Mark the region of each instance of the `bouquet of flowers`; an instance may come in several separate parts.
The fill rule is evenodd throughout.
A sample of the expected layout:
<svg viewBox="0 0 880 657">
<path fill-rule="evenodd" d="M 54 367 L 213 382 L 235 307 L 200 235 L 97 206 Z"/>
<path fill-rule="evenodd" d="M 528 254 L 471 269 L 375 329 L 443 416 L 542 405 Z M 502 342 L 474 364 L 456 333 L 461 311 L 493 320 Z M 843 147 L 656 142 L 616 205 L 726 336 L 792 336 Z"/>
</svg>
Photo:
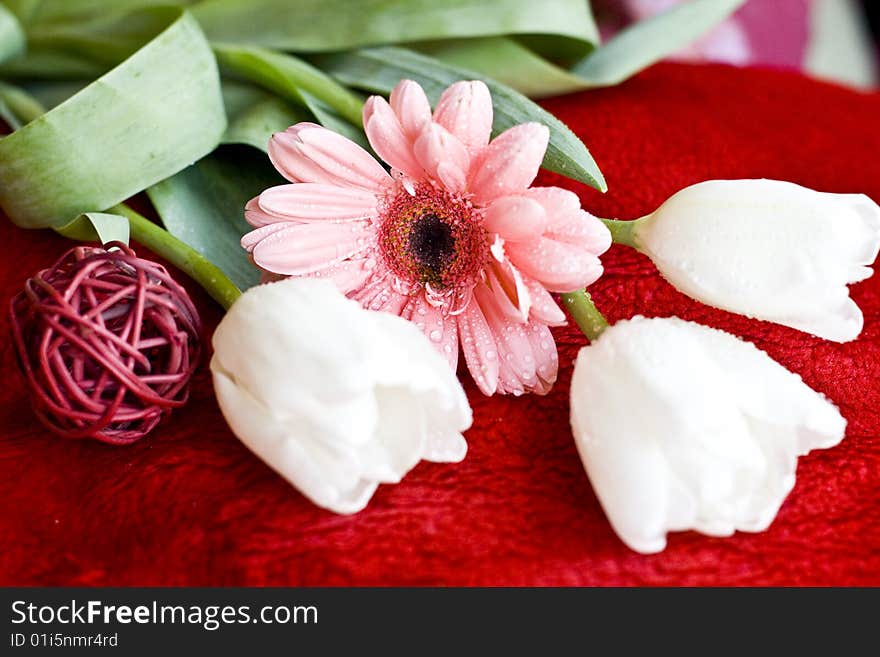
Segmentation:
<svg viewBox="0 0 880 657">
<path fill-rule="evenodd" d="M 460 359 L 482 394 L 546 394 L 557 380 L 558 358 L 551 329 L 573 319 L 590 342 L 578 355 L 571 388 L 572 433 L 588 475 L 617 533 L 633 550 L 662 551 L 667 531 L 694 529 L 714 536 L 766 529 L 793 485 L 797 456 L 841 441 L 846 424 L 835 406 L 753 345 L 722 331 L 679 319 L 634 317 L 610 326 L 586 291 L 603 273 L 602 256 L 614 241 L 643 252 L 675 288 L 710 305 L 839 341 L 855 339 L 864 321 L 846 286 L 868 276 L 880 245 L 880 208 L 865 195 L 824 193 L 773 180 L 711 180 L 683 189 L 646 217 L 627 221 L 593 216 L 569 189 L 533 184 L 541 166 L 603 191 L 607 184 L 583 142 L 528 97 L 615 84 L 714 26 L 741 3 L 729 0 L 697 0 L 626 29 L 602 46 L 588 4 L 579 0 L 427 3 L 388 0 L 359 3 L 302 1 L 293 12 L 278 0 L 175 3 L 128 0 L 109 11 L 94 0 L 0 3 L 0 115 L 14 131 L 0 140 L 0 205 L 12 221 L 25 228 L 50 227 L 74 239 L 103 242 L 105 249 L 81 250 L 34 278 L 12 304 L 17 351 L 41 418 L 60 433 L 120 443 L 138 439 L 186 398 L 186 382 L 198 358 L 198 320 L 187 297 L 161 267 L 140 260 L 124 245 L 130 237 L 188 274 L 229 310 L 214 334 L 211 366 L 218 403 L 230 427 L 246 445 L 316 504 L 342 514 L 360 511 L 381 483 L 398 483 L 420 459 L 453 463 L 465 457 L 472 409 L 456 376 Z M 145 191 L 158 223 L 133 209 L 126 199 Z"/>
</svg>

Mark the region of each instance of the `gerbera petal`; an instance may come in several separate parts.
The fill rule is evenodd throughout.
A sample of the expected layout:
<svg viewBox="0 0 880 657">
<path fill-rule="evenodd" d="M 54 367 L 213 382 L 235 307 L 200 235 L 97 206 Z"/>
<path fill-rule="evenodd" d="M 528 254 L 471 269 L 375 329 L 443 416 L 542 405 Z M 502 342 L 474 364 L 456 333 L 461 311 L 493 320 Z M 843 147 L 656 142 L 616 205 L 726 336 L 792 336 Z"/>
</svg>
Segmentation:
<svg viewBox="0 0 880 657">
<path fill-rule="evenodd" d="M 598 279 L 602 272 L 602 264 L 596 256 L 580 247 L 569 243 L 555 241 L 544 237 L 532 242 L 511 243 L 507 245 L 507 252 L 513 264 L 524 273 L 540 282 L 549 290 L 555 292 L 569 292 L 586 286 Z"/>
<path fill-rule="evenodd" d="M 459 354 L 459 347 L 458 330 L 455 318 L 444 315 L 440 307 L 436 307 L 428 303 L 424 294 L 420 293 L 411 297 L 409 302 L 400 313 L 402 317 L 416 324 L 424 333 L 438 350 L 447 360 L 453 371 L 457 369 Z"/>
<path fill-rule="evenodd" d="M 292 182 L 311 182 L 356 187 L 376 191 L 391 182 L 390 176 L 378 162 L 365 150 L 350 140 L 314 123 L 299 123 L 282 132 L 273 134 L 269 144 L 269 156 L 278 171 Z"/>
<path fill-rule="evenodd" d="M 438 180 L 448 189 L 455 192 L 462 191 L 466 183 L 466 176 L 470 163 L 470 157 L 467 150 L 459 140 L 443 127 L 431 122 L 423 131 L 414 143 L 413 150 L 416 158 L 428 175 Z"/>
<path fill-rule="evenodd" d="M 421 180 L 424 176 L 424 171 L 417 161 L 413 153 L 411 140 L 407 137 L 399 120 L 391 107 L 385 99 L 378 96 L 372 96 L 366 101 L 363 112 L 364 129 L 371 146 L 379 156 L 393 168 L 416 180 Z"/>
<path fill-rule="evenodd" d="M 494 294 L 499 308 L 504 315 L 513 321 L 524 322 L 528 319 L 532 300 L 528 289 L 524 284 L 523 278 L 519 271 L 515 269 L 505 255 L 501 261 L 492 261 L 484 270 L 488 287 Z"/>
<path fill-rule="evenodd" d="M 478 387 L 485 395 L 490 396 L 496 392 L 498 386 L 499 368 L 498 352 L 494 336 L 481 309 L 480 304 L 473 300 L 463 313 L 458 316 L 458 325 L 460 340 L 466 363 L 470 372 Z"/>
<path fill-rule="evenodd" d="M 527 276 L 522 275 L 523 282 L 530 295 L 531 301 L 530 318 L 551 326 L 560 326 L 567 324 L 566 317 L 564 312 L 555 301 L 552 295 L 537 281 Z"/>
<path fill-rule="evenodd" d="M 344 224 L 325 222 L 290 224 L 283 230 L 270 234 L 255 245 L 252 252 L 255 263 L 264 269 L 277 273 L 288 275 L 303 275 L 325 268 L 329 265 L 343 260 L 366 248 L 366 237 L 372 229 L 367 222 L 348 223 Z"/>
<path fill-rule="evenodd" d="M 334 263 L 322 269 L 313 272 L 308 275 L 314 278 L 329 278 L 343 295 L 348 295 L 367 286 L 374 275 L 374 269 L 370 266 L 373 261 L 369 256 L 348 259 Z"/>
<path fill-rule="evenodd" d="M 525 324 L 511 320 L 502 313 L 498 305 L 498 295 L 483 285 L 477 285 L 474 291 L 474 296 L 481 309 L 491 331 L 500 354 L 499 363 L 499 393 L 522 394 L 537 383 L 534 358 L 531 352 L 531 345 L 525 331 Z"/>
<path fill-rule="evenodd" d="M 405 135 L 410 141 L 414 141 L 425 127 L 431 120 L 431 110 L 429 102 L 422 87 L 416 82 L 411 80 L 402 80 L 392 91 L 389 98 L 391 107 L 399 120 Z"/>
<path fill-rule="evenodd" d="M 603 254 L 611 245 L 611 233 L 600 220 L 582 209 L 577 195 L 570 191 L 556 187 L 535 187 L 527 190 L 523 195 L 541 204 L 547 215 L 547 223 L 544 236 L 557 241 L 571 243 L 595 255 Z"/>
<path fill-rule="evenodd" d="M 526 330 L 536 362 L 536 370 L 540 385 L 533 390 L 538 394 L 546 394 L 556 381 L 558 373 L 558 354 L 555 342 L 548 326 L 539 323 L 531 322 L 526 325 Z"/>
<path fill-rule="evenodd" d="M 600 255 L 610 248 L 612 241 L 609 229 L 597 218 L 586 211 L 581 210 L 575 213 L 553 221 L 548 224 L 545 236 L 554 240 L 575 245 L 596 255 Z"/>
<path fill-rule="evenodd" d="M 259 197 L 255 197 L 248 201 L 245 207 L 245 218 L 248 223 L 257 228 L 281 222 L 281 218 L 268 213 L 259 206 Z"/>
<path fill-rule="evenodd" d="M 540 203 L 544 208 L 549 218 L 566 217 L 580 210 L 582 205 L 576 193 L 559 187 L 548 186 L 550 187 L 531 187 L 522 194 Z"/>
<path fill-rule="evenodd" d="M 269 223 L 247 233 L 241 238 L 240 242 L 241 246 L 249 252 L 253 251 L 254 247 L 268 237 L 276 233 L 288 229 L 293 223 L 282 221 L 277 221 L 274 223 Z"/>
<path fill-rule="evenodd" d="M 490 204 L 485 213 L 484 226 L 488 231 L 499 234 L 507 241 L 519 241 L 537 238 L 542 235 L 547 224 L 547 215 L 542 205 L 538 202 L 524 196 L 505 196 L 494 201 Z"/>
<path fill-rule="evenodd" d="M 355 300 L 368 310 L 387 312 L 399 316 L 410 297 L 397 292 L 393 289 L 389 275 L 375 275 L 350 297 Z"/>
<path fill-rule="evenodd" d="M 493 110 L 490 92 L 482 81 L 461 81 L 453 84 L 444 91 L 434 111 L 434 121 L 444 127 L 461 141 L 473 156 L 488 144 L 493 121 Z"/>
<path fill-rule="evenodd" d="M 474 202 L 480 205 L 485 205 L 500 197 L 523 192 L 535 178 L 544 156 L 549 139 L 549 131 L 547 127 L 537 123 L 525 123 L 510 128 L 494 139 L 483 151 L 480 157 L 475 161 L 471 171 L 470 188 L 474 195 Z"/>
<path fill-rule="evenodd" d="M 259 196 L 259 207 L 267 213 L 290 220 L 304 222 L 320 220 L 341 221 L 361 220 L 371 218 L 376 215 L 377 200 L 375 194 L 364 189 L 315 183 L 297 183 L 272 187 L 266 190 Z"/>
</svg>

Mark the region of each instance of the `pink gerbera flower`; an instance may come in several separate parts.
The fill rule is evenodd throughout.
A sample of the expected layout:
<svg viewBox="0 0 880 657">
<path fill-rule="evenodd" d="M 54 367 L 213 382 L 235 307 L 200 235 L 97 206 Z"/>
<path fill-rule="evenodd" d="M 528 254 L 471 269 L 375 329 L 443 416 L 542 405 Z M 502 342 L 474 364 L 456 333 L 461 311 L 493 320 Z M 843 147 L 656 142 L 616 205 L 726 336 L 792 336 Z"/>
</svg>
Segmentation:
<svg viewBox="0 0 880 657">
<path fill-rule="evenodd" d="M 405 79 L 392 91 L 389 102 L 374 96 L 364 106 L 364 127 L 372 148 L 391 166 L 391 175 L 359 145 L 318 125 L 303 122 L 273 136 L 268 149 L 273 164 L 292 184 L 270 188 L 248 203 L 245 217 L 256 228 L 241 240 L 259 268 L 278 275 L 330 277 L 343 293 L 370 309 L 392 312 L 414 321 L 456 368 L 460 345 L 473 378 L 484 393 L 546 393 L 556 379 L 558 362 L 555 344 L 548 327 L 565 323 L 565 316 L 549 292 L 568 292 L 589 285 L 602 274 L 599 256 L 611 245 L 610 233 L 599 220 L 582 210 L 576 194 L 556 187 L 531 187 L 547 147 L 550 132 L 545 126 L 531 122 L 513 127 L 489 141 L 493 115 L 489 90 L 481 81 L 459 82 L 446 89 L 433 113 L 419 84 Z"/>
</svg>

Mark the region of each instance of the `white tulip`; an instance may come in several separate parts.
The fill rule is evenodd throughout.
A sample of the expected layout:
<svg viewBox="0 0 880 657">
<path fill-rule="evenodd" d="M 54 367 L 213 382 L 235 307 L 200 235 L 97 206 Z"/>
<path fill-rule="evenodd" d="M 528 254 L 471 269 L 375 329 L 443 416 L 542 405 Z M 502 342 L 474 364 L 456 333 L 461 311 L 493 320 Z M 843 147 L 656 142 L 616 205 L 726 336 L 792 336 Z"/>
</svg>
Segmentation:
<svg viewBox="0 0 880 657">
<path fill-rule="evenodd" d="M 863 326 L 862 312 L 849 296 L 847 285 L 868 278 L 880 245 L 880 207 L 865 195 L 821 193 L 787 182 L 768 180 L 716 180 L 696 184 L 673 195 L 657 211 L 632 225 L 634 245 L 652 258 L 662 275 L 681 292 L 710 305 L 755 318 L 771 321 L 840 343 L 856 338 Z"/>
<path fill-rule="evenodd" d="M 464 391 L 446 362 L 413 324 L 390 314 L 366 311 L 340 294 L 329 280 L 289 279 L 252 288 L 234 303 L 213 334 L 214 355 L 211 364 L 218 403 L 229 425 L 242 442 L 317 505 L 343 514 L 363 509 L 380 483 L 396 483 L 422 459 L 438 462 L 457 462 L 464 458 L 468 446 L 460 433 L 471 425 L 472 415 Z"/>
<path fill-rule="evenodd" d="M 714 536 L 729 536 L 736 530 L 754 532 L 766 530 L 794 484 L 797 457 L 813 449 L 835 446 L 844 436 L 845 422 L 836 407 L 755 346 L 725 332 L 675 318 L 635 318 L 615 324 L 578 354 L 571 387 L 571 420 L 575 440 L 589 478 L 615 531 L 631 549 L 648 554 L 664 550 L 667 532 L 690 529 Z"/>
</svg>

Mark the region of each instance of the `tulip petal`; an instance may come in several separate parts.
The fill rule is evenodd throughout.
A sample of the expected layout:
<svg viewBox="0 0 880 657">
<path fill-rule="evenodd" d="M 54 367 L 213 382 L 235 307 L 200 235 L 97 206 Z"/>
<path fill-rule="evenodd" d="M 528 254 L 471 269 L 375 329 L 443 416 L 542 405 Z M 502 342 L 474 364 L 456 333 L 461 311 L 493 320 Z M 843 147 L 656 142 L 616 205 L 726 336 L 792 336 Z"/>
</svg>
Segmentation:
<svg viewBox="0 0 880 657">
<path fill-rule="evenodd" d="M 727 536 L 736 531 L 762 531 L 771 522 L 794 483 L 797 456 L 815 448 L 832 446 L 842 439 L 845 422 L 833 405 L 756 347 L 722 331 L 678 319 L 637 317 L 614 325 L 578 354 L 571 386 L 572 427 L 580 455 L 597 494 L 617 534 L 633 549 L 644 553 L 663 550 L 666 533 L 690 528 L 712 536 Z"/>
<path fill-rule="evenodd" d="M 691 331 L 698 332 L 712 358 L 730 379 L 732 388 L 743 411 L 754 419 L 781 427 L 791 427 L 797 430 L 797 438 L 792 445 L 794 455 L 802 455 L 814 449 L 832 447 L 843 439 L 846 423 L 836 407 L 823 396 L 806 385 L 801 378 L 785 369 L 764 352 L 751 343 L 733 339 L 725 332 L 697 325 Z"/>
<path fill-rule="evenodd" d="M 249 448 L 318 505 L 340 513 L 354 513 L 365 506 L 380 482 L 398 482 L 422 457 L 450 461 L 462 459 L 467 447 L 461 434 L 473 421 L 464 391 L 447 364 L 413 324 L 393 315 L 367 311 L 340 294 L 329 281 L 287 279 L 246 290 L 225 315 L 213 335 L 214 354 L 211 365 L 219 404 L 232 430 Z"/>
<path fill-rule="evenodd" d="M 426 449 L 427 428 L 424 413 L 419 402 L 414 403 L 412 396 L 406 388 L 379 387 L 376 392 L 378 407 L 378 422 L 374 439 L 359 449 L 358 456 L 364 477 L 384 483 L 399 483 L 405 474 L 417 464 Z"/>
<path fill-rule="evenodd" d="M 678 192 L 650 217 L 640 221 L 635 233 L 639 248 L 651 257 L 664 277 L 679 290 L 709 305 L 805 331 L 826 339 L 843 342 L 856 338 L 864 325 L 860 309 L 849 299 L 846 284 L 865 279 L 880 247 L 880 207 L 865 196 L 821 193 L 790 183 L 770 180 L 736 180 L 703 182 Z"/>
<path fill-rule="evenodd" d="M 364 509 L 379 483 L 360 477 L 352 466 L 344 461 L 337 461 L 323 451 L 319 439 L 305 437 L 301 429 L 294 431 L 292 427 L 287 427 L 254 398 L 239 388 L 230 375 L 216 368 L 212 361 L 215 389 L 220 407 L 231 428 L 247 447 L 318 506 L 343 514 L 354 513 Z"/>
<path fill-rule="evenodd" d="M 535 178 L 544 156 L 549 140 L 549 131 L 545 126 L 535 123 L 525 123 L 510 128 L 496 137 L 473 163 L 469 186 L 474 196 L 474 202 L 479 205 L 486 205 L 500 197 L 524 192 Z"/>
</svg>

